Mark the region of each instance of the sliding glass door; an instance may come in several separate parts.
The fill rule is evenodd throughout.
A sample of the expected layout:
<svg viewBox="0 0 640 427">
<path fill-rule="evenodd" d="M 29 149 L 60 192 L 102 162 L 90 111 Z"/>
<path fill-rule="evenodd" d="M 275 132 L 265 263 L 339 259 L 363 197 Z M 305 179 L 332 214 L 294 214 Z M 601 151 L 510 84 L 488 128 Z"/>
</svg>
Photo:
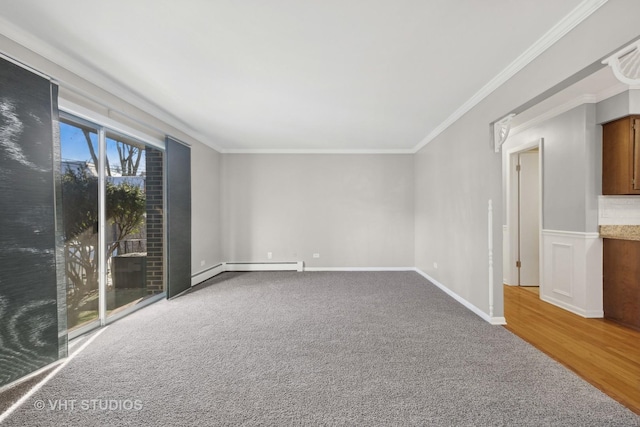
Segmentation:
<svg viewBox="0 0 640 427">
<path fill-rule="evenodd" d="M 99 278 L 98 247 L 98 182 L 97 161 L 98 145 L 97 128 L 82 124 L 60 121 L 62 201 L 64 239 L 65 243 L 65 269 L 67 281 L 67 326 L 69 330 L 97 321 L 99 317 Z"/>
<path fill-rule="evenodd" d="M 68 330 L 81 330 L 106 323 L 110 317 L 128 312 L 149 298 L 164 292 L 163 159 L 163 151 L 145 144 L 137 140 L 75 118 L 65 116 L 60 125 L 62 159 L 61 164 L 68 306 Z"/>
</svg>

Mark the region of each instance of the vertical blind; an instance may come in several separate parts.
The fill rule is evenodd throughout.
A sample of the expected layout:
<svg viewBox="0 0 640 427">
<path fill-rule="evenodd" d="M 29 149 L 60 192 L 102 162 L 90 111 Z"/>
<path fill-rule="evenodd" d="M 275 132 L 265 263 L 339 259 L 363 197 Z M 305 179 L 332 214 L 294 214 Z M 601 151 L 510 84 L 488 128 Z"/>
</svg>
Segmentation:
<svg viewBox="0 0 640 427">
<path fill-rule="evenodd" d="M 57 87 L 48 80 L 5 60 L 0 59 L 0 387 L 16 380 L 53 362 L 66 355 L 66 326 L 59 316 L 65 310 L 65 294 L 64 273 L 60 274 L 57 264 L 60 260 L 60 231 L 56 224 L 56 180 L 58 176 L 54 172 L 55 145 L 54 122 L 57 116 Z"/>
<path fill-rule="evenodd" d="M 170 298 L 177 295 L 190 287 L 191 277 L 191 181 L 190 158 L 190 148 L 171 137 L 166 138 L 166 164 L 167 194 L 166 212 L 167 240 L 167 297 Z"/>
</svg>

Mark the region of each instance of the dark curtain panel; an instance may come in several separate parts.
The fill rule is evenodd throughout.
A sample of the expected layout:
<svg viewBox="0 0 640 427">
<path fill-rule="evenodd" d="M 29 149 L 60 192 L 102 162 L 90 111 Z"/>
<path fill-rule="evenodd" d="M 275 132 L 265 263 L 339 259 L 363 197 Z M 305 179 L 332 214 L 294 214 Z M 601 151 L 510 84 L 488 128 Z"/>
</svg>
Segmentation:
<svg viewBox="0 0 640 427">
<path fill-rule="evenodd" d="M 56 268 L 56 241 L 52 109 L 52 97 L 56 95 L 51 82 L 7 61 L 0 59 L 0 386 L 10 383 L 57 360 L 59 356 L 58 290 Z"/>
<path fill-rule="evenodd" d="M 191 277 L 191 185 L 190 152 L 189 147 L 167 136 L 166 143 L 166 166 L 167 198 L 166 212 L 167 240 L 167 297 L 170 298 L 177 295 L 190 287 Z"/>
</svg>

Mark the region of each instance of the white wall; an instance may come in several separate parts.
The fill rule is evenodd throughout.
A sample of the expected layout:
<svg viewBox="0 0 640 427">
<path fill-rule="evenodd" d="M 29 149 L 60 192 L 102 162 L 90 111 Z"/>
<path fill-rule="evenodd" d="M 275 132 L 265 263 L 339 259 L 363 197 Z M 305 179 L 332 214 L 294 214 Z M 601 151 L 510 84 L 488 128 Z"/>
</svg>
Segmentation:
<svg viewBox="0 0 640 427">
<path fill-rule="evenodd" d="M 224 258 L 228 262 L 293 261 L 304 261 L 305 267 L 316 268 L 371 267 L 412 267 L 414 231 L 413 222 L 413 163 L 411 155 L 289 154 L 223 154 L 223 212 L 222 219 Z M 313 253 L 319 253 L 321 258 L 312 258 Z M 273 258 L 267 259 L 267 252 L 272 252 Z"/>
<path fill-rule="evenodd" d="M 559 84 L 581 70 L 595 63 L 640 35 L 637 18 L 640 13 L 640 2 L 633 0 L 614 0 L 607 3 L 532 62 L 423 148 L 415 157 L 416 183 L 416 242 L 415 265 L 464 299 L 484 312 L 489 313 L 489 294 L 494 293 L 494 316 L 503 316 L 502 285 L 502 232 L 501 223 L 502 185 L 500 155 L 492 153 L 489 124 L 511 112 L 535 97 Z M 488 279 L 488 230 L 486 206 L 490 198 L 496 205 L 493 227 L 494 252 L 493 257 L 495 273 L 491 291 Z M 433 262 L 438 262 L 438 270 L 433 267 Z M 580 222 L 588 227 L 586 220 Z"/>
</svg>

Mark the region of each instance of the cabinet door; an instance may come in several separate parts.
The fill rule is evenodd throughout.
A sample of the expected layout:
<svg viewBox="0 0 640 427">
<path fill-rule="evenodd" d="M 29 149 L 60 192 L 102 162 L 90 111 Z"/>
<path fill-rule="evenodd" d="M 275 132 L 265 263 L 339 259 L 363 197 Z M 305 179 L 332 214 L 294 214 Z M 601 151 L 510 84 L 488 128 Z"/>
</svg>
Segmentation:
<svg viewBox="0 0 640 427">
<path fill-rule="evenodd" d="M 640 143 L 636 144 L 633 126 L 633 119 L 630 117 L 626 117 L 603 125 L 603 150 L 602 191 L 604 195 L 613 195 L 640 194 Z M 638 180 L 635 179 L 634 166 L 638 164 Z M 636 180 L 638 188 L 636 189 Z"/>
<path fill-rule="evenodd" d="M 635 329 L 640 329 L 640 241 L 634 241 L 611 239 L 604 238 L 603 243 L 603 301 L 604 317 L 618 322 Z"/>
<path fill-rule="evenodd" d="M 631 127 L 630 131 L 631 133 L 630 137 L 632 141 L 633 147 L 633 177 L 632 184 L 633 190 L 640 191 L 640 119 L 636 118 L 632 118 L 630 123 Z"/>
</svg>

